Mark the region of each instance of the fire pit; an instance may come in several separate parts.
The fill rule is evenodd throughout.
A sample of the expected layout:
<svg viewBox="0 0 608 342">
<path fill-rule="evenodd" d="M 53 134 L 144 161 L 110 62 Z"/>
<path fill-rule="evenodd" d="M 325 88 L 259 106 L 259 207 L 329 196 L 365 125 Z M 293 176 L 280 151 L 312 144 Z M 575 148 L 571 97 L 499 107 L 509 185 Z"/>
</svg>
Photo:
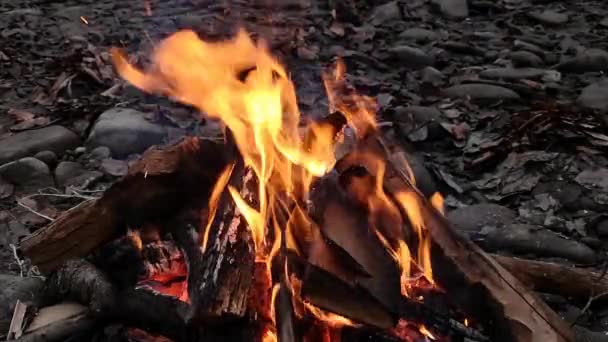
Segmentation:
<svg viewBox="0 0 608 342">
<path fill-rule="evenodd" d="M 122 51 L 112 51 L 117 72 L 130 83 L 147 92 L 165 95 L 195 108 L 226 125 L 223 141 L 189 138 L 175 145 L 150 149 L 134 167 L 99 200 L 87 202 L 71 210 L 21 243 L 22 252 L 48 276 L 40 298 L 44 306 L 72 300 L 88 307 L 81 321 L 120 322 L 132 327 L 127 334 L 133 340 L 155 340 L 160 335 L 175 341 L 563 341 L 573 340 L 569 326 L 499 264 L 466 239 L 456 234 L 443 215 L 443 198 L 437 193 L 426 196 L 417 191 L 415 178 L 407 162 L 407 153 L 382 134 L 375 119 L 374 100 L 349 89 L 341 62 L 323 77 L 332 112 L 324 119 L 312 122 L 299 114 L 294 87 L 286 70 L 276 61 L 261 42 L 255 43 L 244 30 L 228 41 L 211 43 L 200 40 L 194 32 L 179 31 L 162 42 L 154 53 L 151 66 L 144 71 L 129 63 Z M 23 339 L 43 340 L 50 332 L 24 334 Z"/>
</svg>

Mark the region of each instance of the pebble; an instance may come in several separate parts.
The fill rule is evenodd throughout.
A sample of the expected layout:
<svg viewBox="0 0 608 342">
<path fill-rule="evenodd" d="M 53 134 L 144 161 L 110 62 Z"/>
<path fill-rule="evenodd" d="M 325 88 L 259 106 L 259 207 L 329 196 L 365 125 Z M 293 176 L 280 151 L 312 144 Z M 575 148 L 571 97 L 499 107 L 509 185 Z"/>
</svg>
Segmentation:
<svg viewBox="0 0 608 342">
<path fill-rule="evenodd" d="M 514 43 L 514 48 L 521 51 L 526 51 L 531 52 L 542 57 L 543 58 L 545 57 L 546 53 L 543 49 L 538 46 L 528 42 L 521 40 L 515 40 Z"/>
<path fill-rule="evenodd" d="M 440 0 L 439 4 L 441 12 L 444 16 L 454 19 L 462 19 L 468 17 L 468 0 Z"/>
<path fill-rule="evenodd" d="M 426 66 L 431 66 L 435 63 L 435 59 L 422 50 L 418 48 L 405 45 L 402 45 L 391 48 L 389 51 L 393 57 L 400 59 L 403 65 L 408 68 L 412 68 L 417 69 L 422 68 Z"/>
<path fill-rule="evenodd" d="M 4 139 L 0 141 L 0 165 L 25 157 L 33 155 L 41 151 L 49 150 L 61 155 L 65 150 L 74 148 L 79 145 L 79 139 L 76 134 L 66 128 L 61 126 L 53 125 L 41 129 L 24 131 Z"/>
<path fill-rule="evenodd" d="M 104 174 L 102 172 L 93 170 L 94 171 L 86 171 L 76 176 L 69 179 L 65 182 L 64 186 L 68 187 L 70 186 L 78 188 L 83 187 L 83 185 L 88 185 L 98 181 L 103 178 Z"/>
<path fill-rule="evenodd" d="M 71 179 L 79 176 L 85 172 L 84 168 L 80 164 L 76 162 L 68 161 L 63 161 L 56 166 L 55 173 L 55 180 L 58 186 L 62 187 L 66 186 L 66 183 Z"/>
<path fill-rule="evenodd" d="M 578 103 L 585 108 L 601 110 L 608 110 L 608 78 L 605 78 L 597 82 L 589 85 L 582 89 L 581 93 L 577 100 Z"/>
<path fill-rule="evenodd" d="M 473 100 L 515 100 L 520 98 L 518 94 L 511 90 L 500 86 L 475 83 L 469 83 L 456 85 L 443 90 L 443 93 L 447 96 L 454 98 L 464 98 L 468 97 Z"/>
<path fill-rule="evenodd" d="M 97 160 L 101 160 L 112 157 L 111 156 L 111 152 L 109 148 L 105 146 L 99 146 L 92 150 L 90 153 L 93 158 Z"/>
<path fill-rule="evenodd" d="M 439 124 L 439 121 L 441 117 L 441 113 L 436 107 L 414 106 L 403 107 L 399 107 L 395 108 L 396 120 L 397 125 L 402 134 L 406 134 L 411 141 L 423 141 L 430 137 L 434 138 L 440 136 L 444 131 Z"/>
<path fill-rule="evenodd" d="M 532 254 L 539 257 L 550 257 L 563 258 L 576 262 L 589 264 L 597 261 L 596 253 L 589 247 L 577 241 L 566 239 L 553 232 L 542 227 L 523 224 L 513 224 L 505 228 L 486 227 L 482 230 L 480 236 L 474 240 L 485 248 L 483 249 L 491 252 L 502 251 L 508 251 L 517 254 Z"/>
<path fill-rule="evenodd" d="M 43 151 L 39 152 L 34 155 L 34 158 L 38 159 L 46 163 L 51 168 L 56 166 L 58 161 L 58 158 L 55 152 L 46 150 L 48 151 Z"/>
<path fill-rule="evenodd" d="M 399 34 L 399 38 L 410 41 L 413 41 L 419 43 L 424 43 L 434 41 L 440 38 L 439 34 L 433 31 L 425 29 L 419 28 L 410 28 L 405 30 Z"/>
<path fill-rule="evenodd" d="M 369 20 L 372 25 L 380 25 L 390 21 L 396 20 L 400 20 L 402 17 L 401 10 L 396 0 L 376 7 L 373 11 L 371 15 Z"/>
<path fill-rule="evenodd" d="M 162 144 L 168 136 L 168 129 L 162 125 L 150 122 L 146 118 L 146 114 L 132 109 L 120 108 L 112 108 L 101 114 L 94 124 L 86 144 L 88 147 L 93 148 L 100 146 L 107 146 L 111 151 L 113 156 L 119 158 L 123 158 L 133 154 L 140 153 L 144 151 L 152 145 Z"/>
<path fill-rule="evenodd" d="M 0 274 L 0 323 L 5 324 L 8 329 L 8 324 L 10 324 L 11 318 L 13 316 L 15 305 L 17 301 L 28 302 L 30 301 L 35 302 L 39 292 L 44 284 L 44 280 L 42 278 L 34 277 L 22 277 L 18 275 Z"/>
<path fill-rule="evenodd" d="M 428 83 L 436 86 L 442 83 L 444 79 L 444 75 L 440 71 L 433 67 L 428 66 L 424 68 L 421 73 L 422 77 L 422 82 L 424 83 Z"/>
<path fill-rule="evenodd" d="M 548 70 L 533 68 L 492 68 L 480 72 L 479 76 L 483 78 L 492 79 L 521 79 L 536 78 L 544 76 Z"/>
<path fill-rule="evenodd" d="M 594 48 L 590 48 L 578 53 L 576 57 L 561 62 L 558 66 L 558 70 L 576 73 L 593 72 L 605 71 L 608 70 L 608 52 L 602 49 Z"/>
<path fill-rule="evenodd" d="M 523 51 L 515 51 L 508 53 L 508 57 L 513 63 L 514 67 L 538 67 L 543 65 L 543 60 L 539 56 L 532 52 L 521 50 Z"/>
<path fill-rule="evenodd" d="M 608 192 L 608 169 L 604 168 L 600 168 L 596 169 L 588 169 L 581 172 L 575 177 L 575 181 L 581 185 L 591 190 L 599 190 L 603 192 Z"/>
<path fill-rule="evenodd" d="M 558 25 L 565 24 L 569 19 L 568 15 L 564 13 L 560 13 L 552 10 L 545 10 L 541 12 L 537 11 L 529 12 L 528 16 L 544 24 L 549 25 Z"/>
<path fill-rule="evenodd" d="M 81 155 L 85 153 L 86 153 L 87 150 L 86 147 L 82 146 L 78 147 L 74 150 L 74 152 L 76 155 Z"/>
<path fill-rule="evenodd" d="M 32 157 L 26 157 L 0 166 L 0 175 L 7 181 L 15 185 L 17 189 L 26 192 L 34 191 L 42 188 L 54 186 L 54 182 L 48 166 L 44 162 Z"/>
<path fill-rule="evenodd" d="M 15 189 L 14 185 L 10 183 L 0 176 L 0 199 L 5 199 L 9 197 L 13 194 Z"/>
<path fill-rule="evenodd" d="M 469 233 L 478 232 L 485 226 L 501 227 L 513 223 L 517 217 L 514 211 L 506 207 L 500 205 L 489 203 L 480 203 L 456 209 L 447 214 L 447 218 L 458 230 Z"/>
<path fill-rule="evenodd" d="M 607 238 L 608 236 L 608 218 L 604 218 L 597 224 L 595 228 L 596 232 L 600 237 Z"/>
<path fill-rule="evenodd" d="M 112 176 L 119 177 L 125 176 L 128 172 L 128 164 L 126 161 L 108 158 L 103 160 L 101 164 L 102 170 L 107 174 Z"/>
</svg>

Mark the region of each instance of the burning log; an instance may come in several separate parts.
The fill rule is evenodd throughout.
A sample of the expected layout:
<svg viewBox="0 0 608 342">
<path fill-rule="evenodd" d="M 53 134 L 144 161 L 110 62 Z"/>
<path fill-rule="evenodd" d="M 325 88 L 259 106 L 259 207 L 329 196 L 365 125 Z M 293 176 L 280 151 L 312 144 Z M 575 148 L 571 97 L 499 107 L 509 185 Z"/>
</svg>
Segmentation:
<svg viewBox="0 0 608 342">
<path fill-rule="evenodd" d="M 188 264 L 188 287 L 189 297 L 192 304 L 188 317 L 189 320 L 224 320 L 228 318 L 243 318 L 247 309 L 247 300 L 253 276 L 254 256 L 249 228 L 243 214 L 239 211 L 225 186 L 229 184 L 247 194 L 244 198 L 249 198 L 254 193 L 250 191 L 254 178 L 252 172 L 240 168 L 236 170 L 227 169 L 223 172 L 231 172 L 223 183 L 215 186 L 220 192 L 214 207 L 201 212 L 201 208 L 205 208 L 207 203 L 194 202 L 193 208 L 184 211 L 175 224 L 175 238 L 184 251 Z M 210 218 L 203 214 L 214 213 Z"/>
<path fill-rule="evenodd" d="M 163 219 L 180 208 L 194 196 L 209 192 L 218 174 L 225 166 L 230 158 L 231 149 L 211 141 L 195 138 L 188 138 L 175 145 L 165 148 L 152 148 L 129 170 L 129 174 L 105 192 L 103 197 L 95 201 L 89 201 L 64 213 L 52 223 L 36 232 L 22 241 L 20 250 L 44 273 L 48 273 L 56 269 L 68 259 L 82 257 L 92 252 L 98 246 L 113 239 L 128 226 L 137 226 L 146 221 Z"/>
<path fill-rule="evenodd" d="M 388 162 L 384 185 L 391 194 L 406 193 L 412 196 L 413 203 L 417 208 L 417 213 L 424 223 L 431 241 L 430 247 L 433 269 L 433 277 L 450 295 L 459 307 L 492 332 L 490 338 L 495 341 L 574 341 L 574 335 L 569 326 L 536 295 L 528 289 L 515 277 L 472 242 L 456 233 L 444 216 L 427 201 L 413 186 L 406 170 L 399 161 L 399 149 L 394 146 L 388 146 L 380 137 L 373 135 L 363 142 L 364 148 L 385 157 Z"/>
</svg>

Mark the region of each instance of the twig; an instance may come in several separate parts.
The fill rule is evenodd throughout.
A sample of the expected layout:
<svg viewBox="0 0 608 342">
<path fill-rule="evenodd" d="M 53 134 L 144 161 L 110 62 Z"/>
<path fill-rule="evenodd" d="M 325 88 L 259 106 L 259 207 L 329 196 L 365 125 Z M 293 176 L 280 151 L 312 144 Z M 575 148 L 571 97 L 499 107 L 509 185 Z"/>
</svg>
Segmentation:
<svg viewBox="0 0 608 342">
<path fill-rule="evenodd" d="M 608 295 L 608 291 L 599 294 L 595 296 L 590 296 L 586 304 L 581 311 L 581 312 L 574 320 L 571 324 L 571 326 L 574 326 L 580 319 L 589 309 L 593 302 L 599 299 Z"/>
<path fill-rule="evenodd" d="M 37 211 L 30 207 L 25 204 L 19 200 L 17 200 L 17 204 L 20 206 L 33 213 L 52 222 L 54 219 Z"/>
<path fill-rule="evenodd" d="M 20 276 L 23 277 L 24 275 L 24 264 L 25 262 L 19 258 L 17 251 L 17 247 L 13 244 L 11 244 L 9 245 L 13 253 L 13 256 L 18 265 L 20 269 Z"/>
</svg>

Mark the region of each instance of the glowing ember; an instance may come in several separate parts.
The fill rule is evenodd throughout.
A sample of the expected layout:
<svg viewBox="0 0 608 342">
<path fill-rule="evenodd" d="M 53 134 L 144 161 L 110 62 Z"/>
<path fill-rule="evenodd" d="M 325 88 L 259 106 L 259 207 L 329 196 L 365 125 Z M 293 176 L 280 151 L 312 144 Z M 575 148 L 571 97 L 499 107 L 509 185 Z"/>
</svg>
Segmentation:
<svg viewBox="0 0 608 342">
<path fill-rule="evenodd" d="M 247 201 L 238 190 L 227 184 L 235 166 L 231 165 L 222 172 L 210 196 L 207 224 L 202 233 L 201 249 L 205 250 L 212 221 L 216 214 L 220 194 L 227 190 L 250 227 L 255 247 L 257 261 L 265 263 L 269 275 L 271 262 L 278 253 L 281 243 L 298 254 L 302 254 L 295 242 L 297 238 L 308 241 L 314 230 L 304 208 L 312 182 L 332 169 L 335 163 L 335 133 L 330 125 L 308 122 L 305 128 L 306 136 L 302 138 L 300 126 L 302 119 L 299 112 L 294 87 L 285 69 L 271 55 L 263 42 L 254 43 L 247 33 L 241 29 L 233 39 L 214 43 L 202 41 L 193 31 L 180 31 L 163 40 L 152 55 L 152 67 L 145 72 L 131 65 L 119 50 L 112 50 L 114 63 L 121 76 L 142 90 L 169 96 L 181 102 L 194 106 L 211 118 L 220 120 L 230 131 L 247 167 L 253 171 L 258 181 L 257 198 L 259 202 L 255 206 Z M 402 191 L 391 196 L 384 191 L 385 160 L 375 156 L 368 156 L 374 165 L 375 182 L 371 196 L 361 195 L 370 212 L 370 222 L 374 231 L 401 269 L 402 292 L 407 295 L 409 289 L 416 284 L 415 272 L 422 273 L 428 282 L 433 283 L 430 253 L 430 241 L 420 211 L 420 200 L 414 192 Z M 342 112 L 358 137 L 362 138 L 378 128 L 375 118 L 375 99 L 346 91 L 344 63 L 339 62 L 336 69 L 323 77 L 331 107 Z M 290 276 L 285 264 L 285 278 L 290 288 L 294 309 L 300 317 L 305 311 L 331 327 L 355 325 L 350 319 L 326 312 L 300 299 L 301 284 Z M 377 218 L 398 217 L 400 222 L 403 212 L 416 232 L 417 246 L 411 249 L 399 227 L 381 228 Z M 399 164 L 412 184 L 415 177 L 404 159 Z M 436 193 L 430 202 L 443 213 L 443 199 Z M 263 341 L 277 341 L 276 333 L 268 328 L 263 335 Z M 279 288 L 276 284 L 272 289 L 270 313 L 275 324 L 273 304 Z M 418 329 L 430 339 L 434 336 L 423 326 Z M 286 219 L 283 213 L 290 213 Z"/>
</svg>

